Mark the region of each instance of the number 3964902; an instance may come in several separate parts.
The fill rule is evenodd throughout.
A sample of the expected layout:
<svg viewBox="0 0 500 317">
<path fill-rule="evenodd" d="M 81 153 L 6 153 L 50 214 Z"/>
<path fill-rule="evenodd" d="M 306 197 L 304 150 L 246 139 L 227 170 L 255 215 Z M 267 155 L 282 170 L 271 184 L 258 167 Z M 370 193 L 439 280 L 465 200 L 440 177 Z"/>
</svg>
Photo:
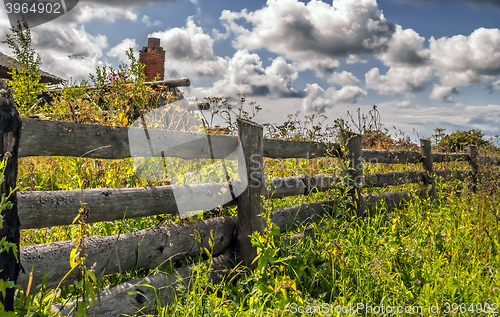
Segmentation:
<svg viewBox="0 0 500 317">
<path fill-rule="evenodd" d="M 43 3 L 43 2 L 36 3 L 18 2 L 12 3 L 5 3 L 7 13 L 16 13 L 14 14 L 22 13 L 26 14 L 30 13 L 35 14 L 58 14 L 65 13 L 61 11 L 62 8 L 61 3 L 57 2 L 54 3 L 50 2 Z"/>
</svg>

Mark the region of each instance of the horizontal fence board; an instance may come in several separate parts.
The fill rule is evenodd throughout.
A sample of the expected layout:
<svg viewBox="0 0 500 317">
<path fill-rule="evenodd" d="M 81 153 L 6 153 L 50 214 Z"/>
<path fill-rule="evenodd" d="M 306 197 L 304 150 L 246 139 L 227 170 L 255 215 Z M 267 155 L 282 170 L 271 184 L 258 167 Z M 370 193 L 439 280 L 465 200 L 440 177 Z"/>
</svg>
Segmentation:
<svg viewBox="0 0 500 317">
<path fill-rule="evenodd" d="M 271 221 L 277 225 L 282 232 L 296 228 L 301 225 L 306 225 L 310 223 L 315 222 L 322 218 L 324 214 L 329 214 L 336 201 L 330 200 L 332 201 L 326 201 L 311 203 L 304 203 L 299 206 L 287 207 L 273 210 L 270 216 Z"/>
<path fill-rule="evenodd" d="M 332 188 L 332 187 L 338 180 L 336 176 L 329 174 L 319 174 L 315 175 L 302 175 L 286 177 L 275 177 L 270 180 L 267 192 L 265 194 L 265 198 L 280 198 L 298 195 L 307 195 L 314 191 L 324 192 Z"/>
<path fill-rule="evenodd" d="M 411 183 L 418 183 L 423 182 L 425 171 L 401 171 L 403 172 L 398 172 L 378 173 L 370 174 L 365 177 L 365 187 L 384 187 L 388 186 L 401 185 Z"/>
<path fill-rule="evenodd" d="M 78 214 L 82 201 L 89 210 L 89 216 L 86 223 L 91 223 L 157 215 L 162 214 L 179 214 L 175 195 L 180 195 L 181 188 L 183 201 L 189 201 L 192 211 L 199 210 L 207 210 L 207 206 L 229 206 L 236 205 L 237 201 L 232 200 L 224 204 L 224 199 L 229 193 L 218 195 L 228 187 L 226 183 L 208 183 L 204 184 L 194 184 L 177 187 L 175 194 L 173 185 L 152 187 L 108 189 L 104 188 L 63 191 L 25 191 L 17 192 L 21 229 L 43 228 L 53 226 L 70 225 Z M 263 194 L 268 198 L 280 198 L 297 195 L 307 195 L 314 190 L 325 191 L 335 184 L 336 180 L 333 175 L 320 174 L 278 178 L 273 178 L 270 183 L 270 190 Z"/>
<path fill-rule="evenodd" d="M 161 151 L 165 151 L 163 156 L 189 159 L 196 158 L 211 158 L 220 159 L 227 158 L 237 148 L 238 142 L 237 137 L 225 135 L 215 135 L 199 134 L 183 132 L 147 129 L 153 146 L 152 151 L 148 143 L 144 141 L 144 129 L 135 129 L 132 135 L 137 137 L 129 141 L 129 128 L 89 124 L 80 124 L 72 122 L 52 121 L 23 118 L 19 155 L 20 157 L 37 156 L 66 156 L 108 159 L 119 159 L 131 157 L 130 142 L 134 145 L 133 153 L 140 153 L 142 157 L 162 157 Z M 174 147 L 168 146 L 175 143 L 180 145 Z M 210 150 L 208 138 L 210 138 L 211 146 Z"/>
<path fill-rule="evenodd" d="M 71 224 L 78 213 L 83 201 L 89 209 L 89 217 L 87 221 L 89 223 L 147 216 L 162 214 L 178 214 L 172 186 L 166 186 L 139 188 L 110 189 L 106 188 L 64 191 L 37 191 L 17 192 L 20 218 L 22 229 L 35 228 L 42 228 L 52 226 L 67 225 Z"/>
<path fill-rule="evenodd" d="M 340 145 L 333 143 L 320 143 L 316 142 L 294 141 L 277 140 L 269 139 L 263 139 L 263 156 L 266 157 L 276 159 L 299 158 L 337 157 L 339 157 L 340 149 Z"/>
<path fill-rule="evenodd" d="M 90 267 L 96 262 L 95 273 L 98 278 L 102 274 L 111 274 L 138 268 L 153 268 L 169 260 L 176 261 L 187 256 L 195 256 L 200 254 L 200 250 L 210 247 L 208 242 L 212 231 L 214 240 L 213 253 L 218 254 L 231 246 L 236 225 L 236 217 L 220 217 L 198 222 L 178 225 L 164 225 L 142 230 L 137 232 L 110 236 L 94 236 L 85 239 L 86 266 Z M 55 287 L 70 269 L 69 258 L 71 250 L 76 246 L 69 241 L 21 247 L 21 261 L 28 272 L 33 266 L 33 285 L 39 285 L 42 281 L 44 272 L 48 272 L 47 287 Z M 76 269 L 60 285 L 72 284 L 79 276 Z M 29 273 L 19 275 L 18 284 L 26 287 L 28 283 Z"/>
<path fill-rule="evenodd" d="M 466 153 L 442 153 L 434 152 L 436 153 L 432 153 L 432 159 L 434 163 L 448 162 L 451 161 L 463 161 L 468 162 L 470 159 L 468 154 Z"/>
<path fill-rule="evenodd" d="M 363 195 L 364 202 L 364 206 L 369 209 L 375 209 L 379 210 L 382 206 L 382 200 L 385 206 L 389 211 L 398 208 L 400 205 L 410 201 L 410 200 L 414 194 L 407 191 L 398 191 L 396 192 L 389 192 L 377 194 L 369 195 Z"/>
<path fill-rule="evenodd" d="M 169 260 L 175 261 L 188 256 L 197 256 L 200 252 L 200 248 L 209 248 L 208 241 L 212 230 L 214 238 L 214 254 L 218 254 L 233 245 L 236 226 L 236 217 L 219 217 L 198 222 L 179 225 L 164 225 L 143 230 L 136 232 L 110 236 L 95 236 L 85 239 L 85 252 L 88 256 L 86 262 L 89 267 L 96 263 L 95 271 L 96 275 L 117 273 L 137 268 L 153 268 Z M 69 241 L 64 241 L 37 245 L 21 247 L 21 261 L 26 268 L 34 267 L 33 278 L 34 285 L 41 283 L 44 271 L 48 273 L 48 287 L 55 287 L 70 269 L 69 260 L 70 252 L 75 246 Z M 315 203 L 305 203 L 300 206 L 271 210 L 270 219 L 284 232 L 303 224 L 307 224 L 318 220 L 329 210 L 328 206 L 333 206 L 333 200 Z M 28 273 L 19 275 L 18 284 L 26 288 L 29 277 Z M 77 277 L 77 272 L 73 271 L 61 285 L 72 284 Z M 194 237 L 199 237 L 202 241 L 197 241 Z"/>
<path fill-rule="evenodd" d="M 496 166 L 500 165 L 500 158 L 488 156 L 479 156 L 480 162 L 483 164 L 490 164 L 494 166 Z"/>
<path fill-rule="evenodd" d="M 421 163 L 422 156 L 420 152 L 414 151 L 387 150 L 386 150 L 362 149 L 362 156 L 365 161 L 369 163 L 399 164 L 416 163 Z"/>
<path fill-rule="evenodd" d="M 143 130 L 139 129 L 132 135 L 137 135 L 138 139 L 129 140 L 129 128 L 121 127 L 58 121 L 41 120 L 29 118 L 23 118 L 23 122 L 19 153 L 19 157 L 40 156 L 67 156 L 106 159 L 121 159 L 131 157 L 130 141 L 134 146 L 134 153 L 140 152 L 142 157 L 162 157 L 161 150 L 166 149 L 164 156 L 189 159 L 200 158 L 212 158 L 212 154 L 215 159 L 235 158 L 228 156 L 234 152 L 238 145 L 238 137 L 229 135 L 199 134 L 183 132 L 148 129 L 151 141 L 154 146 L 152 154 L 148 143 L 143 141 Z M 264 156 L 277 159 L 296 158 L 311 158 L 332 156 L 337 156 L 340 149 L 339 144 L 331 144 L 297 141 L 288 141 L 264 139 Z M 168 145 L 174 142 L 181 145 L 172 148 Z M 210 138 L 211 150 L 209 144 L 208 138 Z"/>
<path fill-rule="evenodd" d="M 453 178 L 458 180 L 459 181 L 463 181 L 467 179 L 468 177 L 472 175 L 472 170 L 453 170 L 455 171 L 448 170 L 444 170 L 440 169 L 442 170 L 436 170 L 435 172 L 436 176 L 438 176 L 446 179 Z"/>
<path fill-rule="evenodd" d="M 150 304 L 147 300 L 143 303 L 139 302 L 137 294 L 126 294 L 124 293 L 140 290 L 146 298 L 152 300 L 154 304 L 155 295 L 154 290 L 158 290 L 161 297 L 166 304 L 173 302 L 177 287 L 182 285 L 188 290 L 194 281 L 196 274 L 192 269 L 198 263 L 192 265 L 178 268 L 174 274 L 164 274 L 162 273 L 153 275 L 121 284 L 111 289 L 101 292 L 101 304 L 94 305 L 89 308 L 88 316 L 103 317 L 115 316 L 134 315 L 140 308 L 142 313 L 148 313 L 154 315 L 158 314 L 146 305 Z M 211 264 L 208 260 L 201 263 L 210 267 L 209 280 L 215 284 L 220 283 L 234 266 L 229 256 L 222 255 L 212 259 Z M 74 311 L 69 307 L 62 310 L 62 316 L 68 316 Z M 143 285 L 148 285 L 153 287 L 147 287 Z"/>
</svg>

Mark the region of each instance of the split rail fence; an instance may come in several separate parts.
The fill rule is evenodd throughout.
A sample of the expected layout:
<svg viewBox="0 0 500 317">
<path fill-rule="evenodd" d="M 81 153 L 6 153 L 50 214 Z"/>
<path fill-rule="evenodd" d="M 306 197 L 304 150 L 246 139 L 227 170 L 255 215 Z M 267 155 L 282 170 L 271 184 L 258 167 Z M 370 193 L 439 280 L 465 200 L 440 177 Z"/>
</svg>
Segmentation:
<svg viewBox="0 0 500 317">
<path fill-rule="evenodd" d="M 249 185 L 244 193 L 226 205 L 238 205 L 238 215 L 234 217 L 218 217 L 199 222 L 176 225 L 163 225 L 135 232 L 111 236 L 95 236 L 87 238 L 85 243 L 88 267 L 95 263 L 96 276 L 116 273 L 139 268 L 154 268 L 168 260 L 175 261 L 191 256 L 197 256 L 205 248 L 209 248 L 209 240 L 213 231 L 214 279 L 221 279 L 221 272 L 232 267 L 231 259 L 222 253 L 229 249 L 236 249 L 240 259 L 249 264 L 256 254 L 249 237 L 254 231 L 263 232 L 265 225 L 260 215 L 263 211 L 261 195 L 271 199 L 297 195 L 307 195 L 314 191 L 328 191 L 340 180 L 334 175 L 304 175 L 276 178 L 269 181 L 262 170 L 264 157 L 276 159 L 334 157 L 348 159 L 353 168 L 349 171 L 352 180 L 363 185 L 353 187 L 349 193 L 353 198 L 353 205 L 361 215 L 369 208 L 379 206 L 382 200 L 390 210 L 411 197 L 409 192 L 389 192 L 369 197 L 362 195 L 363 188 L 418 183 L 430 184 L 429 196 L 435 196 L 434 176 L 453 177 L 462 180 L 477 175 L 480 163 L 500 165 L 500 159 L 478 155 L 476 146 L 469 146 L 468 153 L 431 153 L 430 141 L 421 139 L 421 151 L 362 150 L 362 136 L 357 134 L 346 135 L 344 152 L 340 144 L 335 144 L 263 139 L 263 127 L 249 120 L 238 119 L 238 136 L 222 135 L 209 135 L 210 142 L 202 141 L 191 133 L 160 131 L 154 136 L 162 139 L 183 138 L 187 143 L 170 151 L 169 156 L 187 159 L 196 158 L 211 158 L 210 152 L 218 159 L 224 159 L 239 146 L 243 148 Z M 106 188 L 60 191 L 17 191 L 17 208 L 22 229 L 68 225 L 72 223 L 83 201 L 89 209 L 88 223 L 178 213 L 172 185 L 143 188 Z M 23 118 L 19 144 L 18 157 L 42 156 L 67 156 L 103 159 L 121 159 L 131 157 L 128 135 L 129 128 Z M 21 247 L 20 253 L 21 263 L 28 273 L 33 269 L 33 286 L 40 284 L 46 272 L 48 287 L 56 287 L 70 269 L 69 257 L 74 245 L 68 241 Z M 152 289 L 138 286 L 141 283 L 162 287 L 175 282 L 178 278 L 161 274 L 125 284 L 101 293 L 101 304 L 91 308 L 90 315 L 117 315 L 134 312 L 148 304 L 144 296 L 150 298 Z M 272 210 L 271 219 L 282 231 L 318 220 L 334 206 L 334 201 L 322 201 L 298 206 Z M 399 164 L 414 163 L 423 165 L 423 170 L 363 175 L 363 161 L 374 163 Z M 194 199 L 205 202 L 216 198 L 213 193 L 217 193 L 222 184 L 208 184 L 187 185 Z M 468 161 L 473 169 L 453 172 L 433 169 L 433 162 Z M 17 283 L 24 287 L 28 286 L 29 274 L 20 274 Z M 72 284 L 78 273 L 74 270 L 60 285 Z M 178 269 L 179 276 L 190 278 L 189 267 Z M 172 295 L 173 289 L 165 288 L 161 294 L 168 300 Z M 145 296 L 123 293 L 133 289 L 141 291 Z M 256 178 L 264 181 L 251 184 Z M 150 156 L 162 156 L 159 152 Z M 261 168 L 255 169 L 256 162 Z"/>
</svg>

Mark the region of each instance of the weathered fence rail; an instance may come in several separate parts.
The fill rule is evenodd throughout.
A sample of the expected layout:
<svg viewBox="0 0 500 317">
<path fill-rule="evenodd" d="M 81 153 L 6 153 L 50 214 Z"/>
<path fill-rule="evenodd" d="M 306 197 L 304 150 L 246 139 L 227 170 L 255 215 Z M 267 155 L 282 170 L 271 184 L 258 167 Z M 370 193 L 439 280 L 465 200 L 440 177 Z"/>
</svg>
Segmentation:
<svg viewBox="0 0 500 317">
<path fill-rule="evenodd" d="M 481 162 L 500 166 L 500 158 L 478 156 L 471 146 L 469 153 L 431 153 L 429 143 L 422 139 L 422 151 L 361 150 L 361 135 L 347 138 L 344 147 L 339 144 L 289 141 L 263 139 L 261 127 L 254 123 L 239 119 L 239 136 L 198 134 L 147 129 L 157 149 L 168 146 L 171 141 L 182 145 L 169 149 L 165 156 L 188 159 L 199 158 L 236 159 L 235 151 L 241 142 L 248 170 L 240 171 L 248 176 L 258 174 L 264 185 L 251 186 L 240 196 L 224 205 L 238 205 L 238 216 L 215 218 L 197 223 L 156 227 L 137 232 L 105 237 L 91 237 L 86 240 L 87 265 L 96 264 L 96 275 L 116 273 L 137 268 L 153 268 L 167 261 L 200 254 L 204 247 L 208 247 L 210 232 L 214 233 L 214 254 L 220 254 L 225 250 L 234 248 L 237 240 L 239 257 L 248 261 L 256 254 L 249 241 L 249 234 L 263 229 L 260 217 L 260 194 L 269 199 L 298 195 L 307 195 L 315 191 L 326 191 L 346 181 L 337 175 L 304 175 L 267 179 L 261 167 L 255 170 L 248 160 L 251 155 L 258 155 L 251 162 L 262 162 L 263 157 L 276 159 L 299 158 L 337 157 L 352 164 L 351 178 L 358 186 L 351 193 L 355 208 L 362 212 L 370 208 L 379 208 L 382 201 L 388 209 L 395 208 L 412 196 L 407 192 L 391 192 L 368 196 L 362 194 L 363 188 L 394 186 L 412 183 L 424 183 L 434 187 L 434 176 L 453 177 L 462 180 L 476 176 Z M 64 191 L 34 191 L 17 193 L 18 206 L 22 229 L 71 224 L 83 201 L 89 209 L 88 223 L 165 214 L 178 214 L 172 185 L 154 187 L 113 189 L 105 188 Z M 162 156 L 161 150 L 153 150 L 147 145 L 129 138 L 129 128 L 31 119 L 23 118 L 18 157 L 39 156 L 66 156 L 108 159 L 131 158 L 130 142 L 137 144 L 145 157 Z M 44 273 L 48 274 L 48 286 L 55 287 L 69 270 L 69 254 L 74 245 L 66 241 L 21 248 L 21 260 L 26 268 L 34 268 L 34 284 L 40 283 Z M 318 220 L 336 204 L 333 200 L 280 209 L 272 210 L 271 219 L 284 232 L 298 225 Z M 192 201 L 199 201 L 201 205 L 192 207 L 202 209 L 204 202 L 217 202 L 217 191 L 228 183 L 210 183 L 184 186 L 186 195 L 192 195 Z M 382 173 L 363 175 L 363 161 L 370 163 L 401 164 L 423 164 L 423 170 Z M 471 163 L 472 171 L 433 170 L 433 162 L 462 161 Z M 28 282 L 28 274 L 20 275 L 18 282 L 25 287 Z M 74 271 L 62 284 L 72 283 L 76 276 Z"/>
</svg>

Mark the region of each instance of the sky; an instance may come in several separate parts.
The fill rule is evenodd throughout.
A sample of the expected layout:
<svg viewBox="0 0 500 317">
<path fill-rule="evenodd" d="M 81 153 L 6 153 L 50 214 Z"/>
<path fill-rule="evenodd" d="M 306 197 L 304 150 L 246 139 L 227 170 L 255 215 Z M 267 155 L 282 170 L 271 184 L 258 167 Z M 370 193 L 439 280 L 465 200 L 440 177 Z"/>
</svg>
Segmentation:
<svg viewBox="0 0 500 317">
<path fill-rule="evenodd" d="M 245 94 L 248 101 L 255 101 L 263 108 L 253 120 L 261 123 L 284 123 L 288 115 L 300 111 L 300 116 L 322 114 L 328 117 L 324 124 L 332 124 L 335 118 L 347 118 L 347 111 L 352 112 L 359 108 L 365 115 L 376 104 L 383 124 L 392 133 L 403 132 L 414 139 L 432 136 L 436 127 L 445 128 L 447 134 L 457 130 L 480 129 L 487 137 L 500 134 L 500 0 L 339 0 L 327 1 L 271 0 L 267 1 L 210 0 L 80 0 L 76 7 L 63 16 L 32 29 L 32 45 L 42 57 L 42 69 L 66 79 L 81 80 L 94 73 L 96 66 L 117 66 L 122 61 L 126 62 L 125 51 L 131 46 L 136 53 L 147 44 L 147 37 L 159 37 L 166 52 L 165 79 L 189 78 L 192 86 L 181 88 L 186 97 L 202 99 L 208 96 L 227 96 L 236 101 L 237 94 Z M 10 26 L 5 7 L 0 6 L 0 40 L 4 40 Z M 0 52 L 11 54 L 6 44 L 0 44 Z"/>
</svg>

